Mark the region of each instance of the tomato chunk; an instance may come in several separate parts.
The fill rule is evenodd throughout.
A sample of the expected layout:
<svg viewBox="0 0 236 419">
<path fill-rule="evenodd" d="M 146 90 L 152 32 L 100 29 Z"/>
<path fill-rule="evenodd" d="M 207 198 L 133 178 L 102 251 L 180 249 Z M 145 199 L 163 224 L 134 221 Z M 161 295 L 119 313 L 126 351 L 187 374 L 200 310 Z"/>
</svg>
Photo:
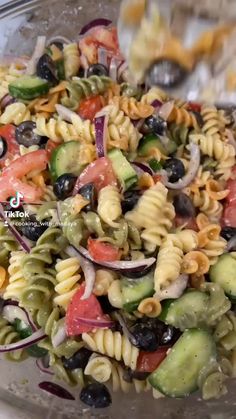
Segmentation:
<svg viewBox="0 0 236 419">
<path fill-rule="evenodd" d="M 154 352 L 148 352 L 140 351 L 137 362 L 137 365 L 136 370 L 142 372 L 153 372 L 160 364 L 165 358 L 167 354 L 167 352 L 169 348 L 167 347 L 160 347 L 159 349 Z"/>
<path fill-rule="evenodd" d="M 16 178 L 14 178 L 6 176 L 2 176 L 0 179 L 0 201 L 6 201 L 9 197 L 14 196 L 16 192 L 20 192 L 23 196 L 23 201 L 26 203 L 33 203 L 38 201 L 41 197 L 43 193 L 43 192 L 40 188 L 32 186 L 29 185 Z"/>
<path fill-rule="evenodd" d="M 231 201 L 231 203 L 230 203 L 225 207 L 222 220 L 222 224 L 223 226 L 236 227 L 236 201 Z"/>
<path fill-rule="evenodd" d="M 24 176 L 30 172 L 34 170 L 45 170 L 47 166 L 48 160 L 47 154 L 45 150 L 38 150 L 29 153 L 13 161 L 8 167 L 4 169 L 2 175 L 4 176 L 8 176 L 18 178 L 20 178 Z"/>
<path fill-rule="evenodd" d="M 120 259 L 120 254 L 119 249 L 110 244 L 105 243 L 98 241 L 99 240 L 89 238 L 88 243 L 88 250 L 93 259 L 97 261 L 101 261 L 108 262 L 115 261 Z"/>
<path fill-rule="evenodd" d="M 79 178 L 79 182 L 78 187 L 80 188 L 85 185 L 89 183 L 94 183 L 95 187 L 98 192 L 105 186 L 110 185 L 117 186 L 117 180 L 112 167 L 111 161 L 106 157 L 102 157 L 93 162 L 85 168 L 85 169 L 81 174 Z"/>
<path fill-rule="evenodd" d="M 80 116 L 84 119 L 88 119 L 92 122 L 94 118 L 97 112 L 98 112 L 102 109 L 103 105 L 102 104 L 101 98 L 98 94 L 98 96 L 91 97 L 83 100 L 81 102 L 77 112 L 78 112 Z"/>
<path fill-rule="evenodd" d="M 58 147 L 60 144 L 61 143 L 56 143 L 56 142 L 50 139 L 47 142 L 45 149 L 47 153 L 48 158 L 50 161 L 51 155 L 54 149 Z"/>
<path fill-rule="evenodd" d="M 74 336 L 79 335 L 83 333 L 88 332 L 94 329 L 94 326 L 86 325 L 81 325 L 78 321 L 79 316 L 82 318 L 98 320 L 104 318 L 104 314 L 103 314 L 101 306 L 96 297 L 92 293 L 89 298 L 85 300 L 81 300 L 82 295 L 83 296 L 85 288 L 85 284 L 83 283 L 78 291 L 75 293 L 70 302 L 66 312 L 66 332 L 68 336 Z"/>
</svg>

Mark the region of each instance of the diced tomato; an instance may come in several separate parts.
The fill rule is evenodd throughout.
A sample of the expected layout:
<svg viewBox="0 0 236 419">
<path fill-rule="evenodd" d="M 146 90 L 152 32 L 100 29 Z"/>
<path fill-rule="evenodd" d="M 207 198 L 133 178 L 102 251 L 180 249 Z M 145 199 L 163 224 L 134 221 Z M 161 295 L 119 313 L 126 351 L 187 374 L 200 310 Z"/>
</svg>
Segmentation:
<svg viewBox="0 0 236 419">
<path fill-rule="evenodd" d="M 185 227 L 186 228 L 191 229 L 195 231 L 198 231 L 198 226 L 197 226 L 195 218 L 190 218 L 182 217 L 178 215 L 176 215 L 175 220 L 175 225 L 176 227 L 180 227 L 184 225 Z"/>
<path fill-rule="evenodd" d="M 50 139 L 47 142 L 45 149 L 47 153 L 48 158 L 50 161 L 51 155 L 54 149 L 58 147 L 60 144 Z"/>
<path fill-rule="evenodd" d="M 116 27 L 108 29 L 104 27 L 99 27 L 101 28 L 96 28 L 92 33 L 92 34 L 96 40 L 100 45 L 105 47 L 110 50 L 116 51 L 119 48 L 118 43 L 118 39 Z"/>
<path fill-rule="evenodd" d="M 79 178 L 79 182 L 78 187 L 79 189 L 83 186 L 89 183 L 94 183 L 95 187 L 98 192 L 105 186 L 110 185 L 117 186 L 117 180 L 112 167 L 111 161 L 106 157 L 102 157 L 93 162 L 85 168 L 85 169 L 81 174 Z"/>
<path fill-rule="evenodd" d="M 148 352 L 140 351 L 137 362 L 137 365 L 136 370 L 140 372 L 153 372 L 161 363 L 165 358 L 168 350 L 170 348 L 166 347 L 160 347 L 159 349 L 154 352 Z"/>
<path fill-rule="evenodd" d="M 23 201 L 27 203 L 33 203 L 38 201 L 41 197 L 43 193 L 42 189 L 37 187 L 31 186 L 23 182 L 16 178 L 7 176 L 2 176 L 0 179 L 0 201 L 6 201 L 9 197 L 14 196 L 16 192 L 19 192 L 23 194 Z"/>
<path fill-rule="evenodd" d="M 236 201 L 236 179 L 230 179 L 227 181 L 226 188 L 227 189 L 229 189 L 229 193 L 226 198 L 226 199 L 229 203 L 234 201 L 235 199 Z M 232 171 L 232 175 L 234 176 L 234 174 Z"/>
<path fill-rule="evenodd" d="M 224 211 L 222 219 L 222 226 L 236 227 L 236 201 L 232 201 L 230 204 L 226 205 Z"/>
<path fill-rule="evenodd" d="M 0 135 L 5 141 L 6 139 L 7 147 L 7 151 L 3 158 L 0 159 L 0 168 L 4 168 L 6 160 L 12 160 L 18 153 L 19 155 L 19 145 L 16 140 L 15 137 L 15 133 L 16 127 L 10 124 L 8 124 L 1 127 L 0 128 Z"/>
<path fill-rule="evenodd" d="M 103 107 L 102 103 L 100 95 L 92 97 L 82 100 L 79 107 L 77 111 L 82 118 L 84 119 L 88 119 L 92 122 L 97 112 L 99 112 L 102 108 Z"/>
<path fill-rule="evenodd" d="M 188 110 L 195 112 L 201 112 L 201 106 L 202 108 L 201 104 L 200 104 L 196 102 L 189 102 L 188 105 Z"/>
<path fill-rule="evenodd" d="M 66 312 L 66 332 L 68 336 L 74 336 L 79 335 L 83 333 L 88 332 L 94 329 L 94 326 L 86 325 L 82 325 L 77 321 L 78 317 L 97 320 L 105 317 L 103 313 L 100 305 L 96 297 L 92 294 L 88 299 L 80 300 L 84 293 L 85 287 L 83 283 L 79 290 L 75 293 L 70 302 Z"/>
<path fill-rule="evenodd" d="M 26 175 L 30 172 L 34 170 L 45 170 L 47 166 L 48 160 L 47 154 L 45 150 L 38 150 L 29 153 L 13 161 L 8 167 L 4 169 L 2 174 L 4 177 L 7 176 L 18 178 L 20 178 Z"/>
<path fill-rule="evenodd" d="M 112 262 L 120 259 L 120 254 L 119 249 L 110 244 L 105 243 L 98 241 L 99 240 L 89 238 L 88 241 L 88 250 L 93 259 L 97 261 Z"/>
</svg>

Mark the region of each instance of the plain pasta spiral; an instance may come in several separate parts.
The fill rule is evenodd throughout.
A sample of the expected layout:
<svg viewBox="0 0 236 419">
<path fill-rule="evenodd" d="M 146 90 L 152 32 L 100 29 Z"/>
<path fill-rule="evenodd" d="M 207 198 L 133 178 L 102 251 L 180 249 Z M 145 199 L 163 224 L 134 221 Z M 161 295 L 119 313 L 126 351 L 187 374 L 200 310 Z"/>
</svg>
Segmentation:
<svg viewBox="0 0 236 419">
<path fill-rule="evenodd" d="M 98 213 L 102 220 L 107 224 L 112 227 L 119 227 L 119 224 L 116 222 L 121 215 L 122 215 L 121 200 L 120 194 L 117 187 L 115 186 L 108 185 L 100 190 L 98 197 Z"/>
<path fill-rule="evenodd" d="M 80 55 L 77 43 L 72 43 L 65 45 L 63 49 L 64 62 L 65 74 L 66 79 L 68 79 L 72 77 L 72 76 L 76 76 L 79 70 L 80 66 Z"/>
<path fill-rule="evenodd" d="M 79 283 L 81 276 L 79 272 L 80 270 L 80 266 L 79 262 L 77 258 L 69 258 L 64 260 L 60 260 L 56 263 L 55 268 L 57 273 L 56 276 L 56 281 L 59 283 L 55 287 L 55 291 L 57 295 L 54 298 L 54 303 L 66 309 L 71 299 L 79 287 Z"/>
</svg>

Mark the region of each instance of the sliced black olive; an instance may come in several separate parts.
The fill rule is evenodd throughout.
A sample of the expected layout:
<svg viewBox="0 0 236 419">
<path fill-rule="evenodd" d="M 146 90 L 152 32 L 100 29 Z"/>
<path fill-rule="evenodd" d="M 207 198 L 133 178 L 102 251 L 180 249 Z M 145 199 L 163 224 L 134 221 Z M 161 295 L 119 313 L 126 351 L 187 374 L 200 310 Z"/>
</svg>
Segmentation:
<svg viewBox="0 0 236 419">
<path fill-rule="evenodd" d="M 112 401 L 111 396 L 108 390 L 105 386 L 105 385 L 98 383 L 92 383 L 87 385 L 87 386 L 83 388 L 80 394 L 80 400 L 87 405 L 91 407 L 98 408 L 104 408 L 109 406 L 110 405 Z"/>
<path fill-rule="evenodd" d="M 67 198 L 72 195 L 73 190 L 77 179 L 77 177 L 69 173 L 65 173 L 57 178 L 56 182 L 54 183 L 53 188 L 54 193 L 59 200 L 63 200 Z"/>
<path fill-rule="evenodd" d="M 129 190 L 131 191 L 126 191 L 124 194 L 124 198 L 121 204 L 122 206 L 122 212 L 125 213 L 132 210 L 134 208 L 141 196 L 141 191 L 137 190 Z"/>
<path fill-rule="evenodd" d="M 104 296 L 98 296 L 97 298 L 102 308 L 103 313 L 108 314 L 114 311 L 115 309 L 110 303 L 108 298 L 105 294 Z"/>
<path fill-rule="evenodd" d="M 4 157 L 7 152 L 7 148 L 8 149 L 6 140 L 1 136 L 0 137 L 0 159 Z"/>
<path fill-rule="evenodd" d="M 138 348 L 144 351 L 152 352 L 156 350 L 158 350 L 157 349 L 159 345 L 159 339 L 155 332 L 148 327 L 144 324 L 140 323 L 136 323 L 130 328 L 130 332 L 132 337 L 130 339 L 131 343 Z"/>
<path fill-rule="evenodd" d="M 44 232 L 48 227 L 48 225 L 46 222 L 42 223 L 36 220 L 36 218 L 32 215 L 28 216 L 30 217 L 24 219 L 24 221 L 20 227 L 19 225 L 19 229 L 25 237 L 33 241 L 37 241 L 39 238 Z"/>
<path fill-rule="evenodd" d="M 184 193 L 180 193 L 174 197 L 173 205 L 174 205 L 176 213 L 180 216 L 183 217 L 194 217 L 196 213 L 196 210 L 191 199 L 185 194 Z"/>
<path fill-rule="evenodd" d="M 29 121 L 25 121 L 16 127 L 15 135 L 16 137 L 16 141 L 20 144 L 26 146 L 24 147 L 29 147 L 33 145 L 39 145 L 39 146 L 43 145 L 47 142 L 48 138 L 37 134 L 34 131 L 36 127 L 36 126 L 35 122 Z"/>
<path fill-rule="evenodd" d="M 135 371 L 130 368 L 124 370 L 123 377 L 124 380 L 131 383 L 133 379 L 135 379 L 141 381 L 146 380 L 147 378 L 150 374 L 149 372 Z"/>
<path fill-rule="evenodd" d="M 90 357 L 92 355 L 92 351 L 86 348 L 81 348 L 80 350 L 76 352 L 73 356 L 67 359 L 68 358 L 63 357 L 62 360 L 64 367 L 70 370 L 74 370 L 75 369 L 80 368 L 84 370 L 86 367 Z"/>
<path fill-rule="evenodd" d="M 87 211 L 94 211 L 96 208 L 97 199 L 97 195 L 95 187 L 93 183 L 89 183 L 80 188 L 79 193 L 81 195 L 87 200 L 89 201 L 89 204 L 82 210 Z"/>
<path fill-rule="evenodd" d="M 172 340 L 174 336 L 175 332 L 175 328 L 172 326 L 167 326 L 167 328 L 162 337 L 161 342 L 162 345 L 169 344 Z"/>
<path fill-rule="evenodd" d="M 51 57 L 47 54 L 44 54 L 39 58 L 36 69 L 37 76 L 48 81 L 49 82 L 53 85 L 54 85 L 58 84 L 58 80 L 56 76 L 56 66 L 54 62 Z"/>
<path fill-rule="evenodd" d="M 232 227 L 224 227 L 221 231 L 220 235 L 226 240 L 228 241 L 235 236 L 236 236 L 236 228 Z"/>
<path fill-rule="evenodd" d="M 146 134 L 150 133 L 154 133 L 158 135 L 164 135 L 166 131 L 167 127 L 167 123 L 164 119 L 157 115 L 151 115 L 151 116 L 145 119 L 145 122 L 142 128 L 142 132 L 143 132 Z"/>
<path fill-rule="evenodd" d="M 87 71 L 87 77 L 94 76 L 92 75 L 103 76 L 108 76 L 109 74 L 108 68 L 102 64 L 93 64 L 91 65 L 90 65 Z"/>
<path fill-rule="evenodd" d="M 169 176 L 169 181 L 174 183 L 181 179 L 185 174 L 185 168 L 181 160 L 176 158 L 170 158 L 164 162 L 163 167 L 167 172 Z"/>
<path fill-rule="evenodd" d="M 166 60 L 159 60 L 153 63 L 147 74 L 147 81 L 149 85 L 157 85 L 163 87 L 173 87 L 183 82 L 188 74 L 187 70 L 178 63 L 171 60 L 164 59 Z"/>
</svg>

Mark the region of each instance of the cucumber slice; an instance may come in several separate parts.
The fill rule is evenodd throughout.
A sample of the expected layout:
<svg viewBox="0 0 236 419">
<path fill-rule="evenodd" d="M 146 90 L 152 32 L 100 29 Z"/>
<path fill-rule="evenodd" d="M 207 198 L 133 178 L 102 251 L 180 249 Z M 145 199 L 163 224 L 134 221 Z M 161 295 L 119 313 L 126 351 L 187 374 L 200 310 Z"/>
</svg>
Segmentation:
<svg viewBox="0 0 236 419">
<path fill-rule="evenodd" d="M 70 173 L 78 176 L 81 173 L 85 166 L 80 164 L 79 160 L 80 152 L 80 143 L 76 141 L 70 141 L 59 146 L 53 151 L 50 163 L 50 169 L 53 179 L 56 180 L 60 176 L 65 173 Z"/>
<path fill-rule="evenodd" d="M 156 148 L 164 155 L 168 155 L 173 153 L 177 150 L 177 146 L 175 142 L 171 140 L 169 140 L 165 146 L 163 144 L 158 136 L 154 134 L 148 134 L 140 141 L 138 151 L 138 155 L 142 157 L 148 156 L 150 152 L 151 149 Z"/>
<path fill-rule="evenodd" d="M 121 287 L 123 306 L 124 309 L 129 312 L 136 310 L 139 304 L 144 298 L 151 297 L 154 293 L 154 284 L 153 273 L 150 273 L 140 278 L 135 280 L 124 277 L 121 280 Z"/>
<path fill-rule="evenodd" d="M 114 172 L 123 186 L 124 190 L 126 190 L 133 186 L 137 183 L 138 179 L 136 172 L 126 158 L 119 149 L 113 149 L 108 153 L 108 157 L 110 158 Z"/>
<path fill-rule="evenodd" d="M 207 294 L 199 291 L 190 291 L 175 300 L 167 300 L 163 303 L 163 307 L 162 312 L 160 316 L 160 320 L 164 321 L 166 324 L 171 325 L 183 331 L 188 328 L 192 328 L 199 327 L 206 324 L 206 315 L 207 306 L 209 298 Z"/>
<path fill-rule="evenodd" d="M 24 100 L 30 100 L 42 95 L 48 93 L 50 87 L 48 82 L 47 81 L 35 76 L 24 76 L 22 77 L 21 77 L 9 84 L 9 92 L 13 97 Z"/>
<path fill-rule="evenodd" d="M 231 300 L 236 300 L 236 260 L 229 254 L 225 254 L 220 256 L 216 264 L 211 267 L 209 272 L 211 281 L 218 284 L 223 288 L 225 292 Z"/>
<path fill-rule="evenodd" d="M 216 357 L 216 350 L 215 343 L 212 336 L 206 330 L 198 329 L 192 329 L 190 330 L 186 330 L 173 347 L 167 356 L 157 369 L 151 374 L 148 380 L 151 385 L 162 393 L 170 397 L 184 397 L 197 390 L 198 386 L 197 384 L 199 375 L 201 371 L 210 361 Z"/>
</svg>

